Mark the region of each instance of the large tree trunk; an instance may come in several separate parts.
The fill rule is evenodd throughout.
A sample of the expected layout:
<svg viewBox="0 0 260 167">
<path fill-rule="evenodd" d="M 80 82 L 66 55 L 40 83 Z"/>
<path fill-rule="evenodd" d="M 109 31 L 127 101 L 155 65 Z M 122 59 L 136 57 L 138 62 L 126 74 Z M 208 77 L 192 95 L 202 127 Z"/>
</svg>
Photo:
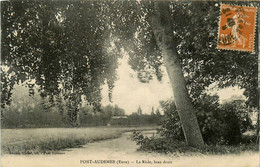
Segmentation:
<svg viewBox="0 0 260 167">
<path fill-rule="evenodd" d="M 190 145 L 196 147 L 200 147 L 204 145 L 204 143 L 199 126 L 197 120 L 194 109 L 187 91 L 186 84 L 183 73 L 176 47 L 177 46 L 173 39 L 173 29 L 170 20 L 167 18 L 170 18 L 170 13 L 169 6 L 167 2 L 159 1 L 154 2 L 156 12 L 152 19 L 152 25 L 157 44 L 162 52 L 163 58 L 164 63 L 168 73 L 173 91 L 175 103 L 179 114 L 186 141 Z"/>
</svg>

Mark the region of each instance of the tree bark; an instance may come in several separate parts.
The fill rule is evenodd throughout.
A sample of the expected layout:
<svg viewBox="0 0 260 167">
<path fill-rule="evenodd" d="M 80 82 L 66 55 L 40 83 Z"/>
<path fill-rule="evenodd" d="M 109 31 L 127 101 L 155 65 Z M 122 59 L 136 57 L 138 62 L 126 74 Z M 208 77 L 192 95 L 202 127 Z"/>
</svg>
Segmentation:
<svg viewBox="0 0 260 167">
<path fill-rule="evenodd" d="M 174 96 L 175 103 L 179 114 L 186 141 L 190 146 L 199 147 L 203 146 L 204 142 L 202 136 L 197 120 L 193 106 L 186 87 L 186 82 L 183 74 L 179 56 L 177 52 L 177 46 L 173 38 L 173 30 L 171 22 L 169 19 L 170 17 L 170 11 L 169 6 L 167 2 L 159 1 L 154 2 L 155 8 L 155 14 L 152 18 L 152 26 L 158 47 L 159 47 L 162 53 L 163 59 L 171 84 Z"/>
</svg>

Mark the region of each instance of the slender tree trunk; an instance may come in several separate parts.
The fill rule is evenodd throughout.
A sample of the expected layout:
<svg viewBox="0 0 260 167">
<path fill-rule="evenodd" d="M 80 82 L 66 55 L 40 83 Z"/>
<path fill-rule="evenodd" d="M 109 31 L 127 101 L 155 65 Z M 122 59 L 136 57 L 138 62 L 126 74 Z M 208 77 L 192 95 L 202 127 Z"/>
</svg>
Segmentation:
<svg viewBox="0 0 260 167">
<path fill-rule="evenodd" d="M 182 68 L 176 48 L 177 46 L 173 39 L 173 29 L 170 20 L 167 18 L 170 18 L 170 12 L 168 2 L 159 1 L 154 2 L 156 12 L 152 19 L 152 25 L 157 44 L 162 52 L 164 62 L 171 84 L 177 109 L 181 120 L 184 133 L 186 141 L 189 145 L 196 147 L 200 147 L 204 145 L 204 143 L 199 126 L 197 120 L 194 109 L 187 91 L 186 84 L 182 70 Z"/>
<path fill-rule="evenodd" d="M 70 124 L 75 127 L 79 126 L 80 125 L 79 116 L 79 110 L 78 106 L 75 101 L 70 101 L 68 107 L 68 113 Z"/>
<path fill-rule="evenodd" d="M 68 100 L 67 104 L 69 120 L 71 125 L 75 127 L 80 125 L 79 112 L 79 107 L 81 95 L 80 97 L 78 90 L 76 90 L 73 86 L 72 88 L 72 92 Z"/>
</svg>

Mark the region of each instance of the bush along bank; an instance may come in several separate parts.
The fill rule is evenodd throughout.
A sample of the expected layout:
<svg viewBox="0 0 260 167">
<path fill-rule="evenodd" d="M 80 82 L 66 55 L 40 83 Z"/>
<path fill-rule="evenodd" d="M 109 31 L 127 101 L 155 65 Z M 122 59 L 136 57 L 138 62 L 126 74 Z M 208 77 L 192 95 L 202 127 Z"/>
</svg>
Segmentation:
<svg viewBox="0 0 260 167">
<path fill-rule="evenodd" d="M 160 102 L 165 114 L 163 119 L 161 128 L 157 129 L 157 130 L 161 137 L 153 138 L 144 137 L 141 132 L 134 132 L 132 138 L 134 140 L 140 145 L 140 150 L 161 152 L 166 153 L 177 153 L 188 154 L 196 152 L 197 153 L 209 154 L 238 153 L 245 151 L 259 151 L 258 146 L 256 143 L 256 137 L 255 133 L 248 135 L 243 134 L 249 131 L 256 131 L 256 126 L 252 124 L 249 114 L 250 110 L 245 106 L 243 101 L 234 101 L 221 104 L 218 103 L 218 96 L 213 96 L 205 95 L 200 99 L 200 103 L 196 103 L 197 116 L 200 127 L 206 146 L 199 149 L 191 147 L 186 144 L 179 117 L 174 102 L 171 100 Z"/>
</svg>

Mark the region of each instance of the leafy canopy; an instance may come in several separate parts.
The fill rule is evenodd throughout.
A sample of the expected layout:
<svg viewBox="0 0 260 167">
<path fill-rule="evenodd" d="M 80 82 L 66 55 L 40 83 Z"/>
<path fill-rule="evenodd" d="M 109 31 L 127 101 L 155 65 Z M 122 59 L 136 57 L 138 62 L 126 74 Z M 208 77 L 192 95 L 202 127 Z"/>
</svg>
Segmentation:
<svg viewBox="0 0 260 167">
<path fill-rule="evenodd" d="M 111 2 L 77 1 L 73 2 L 57 1 L 33 1 L 23 0 L 19 1 L 2 2 L 2 58 L 1 63 L 2 107 L 10 103 L 11 91 L 15 83 L 26 83 L 31 89 L 30 93 L 33 94 L 33 86 L 38 85 L 42 97 L 47 97 L 54 103 L 55 97 L 64 96 L 69 108 L 77 108 L 84 96 L 87 101 L 98 109 L 101 101 L 101 86 L 108 83 L 110 96 L 116 79 L 117 59 L 122 55 L 122 51 L 129 55 L 129 64 L 138 74 L 140 81 L 149 82 L 155 74 L 160 81 L 162 77 L 162 57 L 157 45 L 150 23 L 154 10 L 152 1 L 119 1 Z M 175 40 L 178 52 L 180 56 L 189 92 L 194 103 L 210 84 L 217 83 L 218 88 L 235 85 L 245 89 L 244 93 L 248 98 L 247 105 L 256 107 L 257 69 L 257 51 L 253 53 L 220 50 L 216 49 L 217 43 L 218 21 L 220 6 L 220 2 L 169 2 L 173 27 L 172 35 Z M 253 2 L 239 2 L 243 5 L 259 5 Z"/>
</svg>

